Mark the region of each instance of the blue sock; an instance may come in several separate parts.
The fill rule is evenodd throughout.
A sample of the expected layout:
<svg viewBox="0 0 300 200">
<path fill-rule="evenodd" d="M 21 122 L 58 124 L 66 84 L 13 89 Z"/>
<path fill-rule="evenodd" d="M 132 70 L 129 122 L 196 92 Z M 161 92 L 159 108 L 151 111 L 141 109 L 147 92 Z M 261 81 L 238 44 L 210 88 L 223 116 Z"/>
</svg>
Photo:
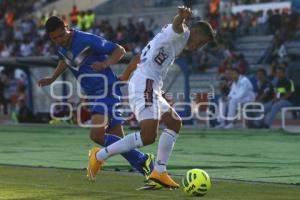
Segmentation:
<svg viewBox="0 0 300 200">
<path fill-rule="evenodd" d="M 144 173 L 141 166 L 141 163 L 145 162 L 145 161 L 148 157 L 147 155 L 140 151 L 136 149 L 134 149 L 130 151 L 125 153 L 121 154 L 131 165 L 132 166 L 136 169 L 142 174 L 144 175 Z M 121 139 L 120 137 L 115 135 L 109 134 L 105 134 L 105 138 L 104 145 L 105 147 L 116 142 L 117 141 Z"/>
</svg>

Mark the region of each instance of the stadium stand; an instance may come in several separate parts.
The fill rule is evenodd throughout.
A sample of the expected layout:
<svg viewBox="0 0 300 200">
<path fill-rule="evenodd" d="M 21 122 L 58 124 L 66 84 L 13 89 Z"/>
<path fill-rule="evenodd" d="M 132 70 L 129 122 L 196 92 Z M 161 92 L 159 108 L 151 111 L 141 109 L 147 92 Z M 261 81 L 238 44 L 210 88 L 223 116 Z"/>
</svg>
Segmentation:
<svg viewBox="0 0 300 200">
<path fill-rule="evenodd" d="M 273 35 L 269 35 L 265 36 L 249 36 L 239 37 L 235 40 L 234 45 L 234 49 L 235 54 L 243 54 L 250 65 L 251 69 L 256 68 L 256 64 L 258 64 L 261 59 L 263 55 L 265 55 L 268 49 L 271 48 L 272 43 Z"/>
</svg>

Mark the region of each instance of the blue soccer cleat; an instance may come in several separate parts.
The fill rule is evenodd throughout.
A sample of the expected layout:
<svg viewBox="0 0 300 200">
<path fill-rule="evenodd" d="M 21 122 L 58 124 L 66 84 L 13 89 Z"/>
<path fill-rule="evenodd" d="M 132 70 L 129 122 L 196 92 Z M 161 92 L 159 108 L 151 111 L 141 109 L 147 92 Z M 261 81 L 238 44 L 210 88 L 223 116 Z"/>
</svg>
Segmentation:
<svg viewBox="0 0 300 200">
<path fill-rule="evenodd" d="M 146 177 L 147 181 L 149 179 L 149 175 L 150 175 L 154 168 L 154 155 L 149 153 L 146 154 L 147 158 L 144 162 L 141 163 L 141 170 L 142 174 Z"/>
</svg>

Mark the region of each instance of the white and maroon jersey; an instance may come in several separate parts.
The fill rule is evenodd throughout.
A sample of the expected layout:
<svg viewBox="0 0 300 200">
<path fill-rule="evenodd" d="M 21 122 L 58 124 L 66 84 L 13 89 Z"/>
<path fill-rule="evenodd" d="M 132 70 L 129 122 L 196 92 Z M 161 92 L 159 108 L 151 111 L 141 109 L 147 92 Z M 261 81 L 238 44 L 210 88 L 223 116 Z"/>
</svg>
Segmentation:
<svg viewBox="0 0 300 200">
<path fill-rule="evenodd" d="M 165 78 L 169 68 L 174 62 L 175 58 L 182 52 L 188 40 L 190 33 L 189 29 L 186 27 L 184 28 L 184 32 L 180 34 L 176 33 L 173 29 L 172 24 L 168 24 L 163 28 L 161 32 L 156 35 L 147 45 L 142 51 L 140 60 L 141 60 L 134 74 L 136 76 L 140 76 L 154 80 L 154 81 L 159 88 L 162 88 L 164 78 Z"/>
</svg>

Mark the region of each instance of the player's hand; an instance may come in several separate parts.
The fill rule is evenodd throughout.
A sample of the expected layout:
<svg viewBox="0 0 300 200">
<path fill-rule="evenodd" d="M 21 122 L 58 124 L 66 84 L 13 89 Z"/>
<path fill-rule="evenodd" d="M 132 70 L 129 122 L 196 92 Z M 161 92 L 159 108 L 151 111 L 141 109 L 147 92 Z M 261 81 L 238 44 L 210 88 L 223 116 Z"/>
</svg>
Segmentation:
<svg viewBox="0 0 300 200">
<path fill-rule="evenodd" d="M 96 61 L 98 62 L 93 63 L 91 66 L 94 71 L 100 71 L 108 67 L 108 64 L 105 62 L 100 62 Z"/>
<path fill-rule="evenodd" d="M 45 78 L 44 78 L 38 81 L 38 85 L 39 87 L 43 87 L 51 84 L 55 81 L 52 77 L 47 77 Z"/>
<path fill-rule="evenodd" d="M 185 6 L 178 6 L 178 15 L 183 18 L 186 19 L 192 17 L 192 10 L 189 8 Z"/>
</svg>

